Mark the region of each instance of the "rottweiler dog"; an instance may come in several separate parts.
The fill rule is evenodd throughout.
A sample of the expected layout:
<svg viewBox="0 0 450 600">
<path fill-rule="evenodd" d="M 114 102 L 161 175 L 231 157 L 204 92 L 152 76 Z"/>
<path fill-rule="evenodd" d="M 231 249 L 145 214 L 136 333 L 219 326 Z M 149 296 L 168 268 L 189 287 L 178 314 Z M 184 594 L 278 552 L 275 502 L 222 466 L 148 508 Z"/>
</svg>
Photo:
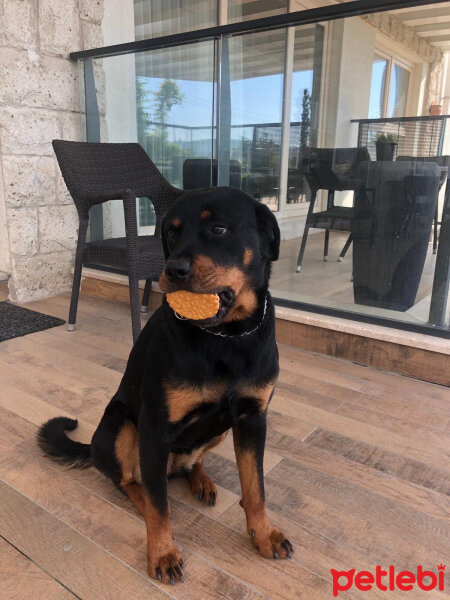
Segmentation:
<svg viewBox="0 0 450 600">
<path fill-rule="evenodd" d="M 267 411 L 279 370 L 275 331 L 274 307 L 268 290 L 271 262 L 278 259 L 280 235 L 276 219 L 268 207 L 232 187 L 187 192 L 165 215 L 161 229 L 166 264 L 159 281 L 162 291 L 168 293 L 178 290 L 218 294 L 220 301 L 218 312 L 212 317 L 201 321 L 184 320 L 171 309 L 166 299 L 147 323 L 133 347 L 119 388 L 107 407 L 90 444 L 81 444 L 68 438 L 64 430 L 74 430 L 78 421 L 62 417 L 53 419 L 42 426 L 38 435 L 39 445 L 47 454 L 65 463 L 80 466 L 94 465 L 130 498 L 144 517 L 147 529 L 148 571 L 150 576 L 166 583 L 183 582 L 183 561 L 172 535 L 167 494 L 167 477 L 184 473 L 194 495 L 209 505 L 215 505 L 217 488 L 202 467 L 203 456 L 223 440 L 231 428 L 242 491 L 241 505 L 246 513 L 247 529 L 253 544 L 264 558 L 290 558 L 293 552 L 292 544 L 270 522 L 265 509 L 263 469 Z"/>
</svg>

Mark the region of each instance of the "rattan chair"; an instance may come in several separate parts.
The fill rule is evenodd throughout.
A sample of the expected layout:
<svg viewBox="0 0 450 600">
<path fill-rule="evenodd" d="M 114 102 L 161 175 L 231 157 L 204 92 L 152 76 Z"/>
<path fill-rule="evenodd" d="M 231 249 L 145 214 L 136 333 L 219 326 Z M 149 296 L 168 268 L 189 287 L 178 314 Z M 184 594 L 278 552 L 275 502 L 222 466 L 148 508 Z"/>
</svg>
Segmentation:
<svg viewBox="0 0 450 600">
<path fill-rule="evenodd" d="M 75 329 L 82 265 L 88 263 L 101 265 L 119 270 L 128 274 L 132 324 L 133 342 L 137 339 L 141 330 L 138 280 L 146 279 L 142 304 L 144 308 L 148 304 L 152 280 L 157 279 L 164 266 L 164 259 L 160 235 L 161 220 L 163 215 L 184 192 L 171 186 L 161 174 L 140 145 L 136 143 L 93 143 L 53 140 L 53 147 L 64 179 L 76 206 L 79 218 L 79 228 L 68 327 L 70 331 Z M 123 200 L 126 237 L 86 242 L 89 220 L 89 211 L 92 206 L 116 199 Z M 136 209 L 136 200 L 140 197 L 146 197 L 152 202 L 156 216 L 155 235 L 138 236 Z"/>
<path fill-rule="evenodd" d="M 334 205 L 335 191 L 355 191 L 364 183 L 357 180 L 357 172 L 360 164 L 365 161 L 370 161 L 370 156 L 366 147 L 357 147 L 355 148 L 306 148 L 302 161 L 302 171 L 311 191 L 311 197 L 297 262 L 297 271 L 300 273 L 309 230 L 311 228 L 325 229 L 325 234 L 323 260 L 328 261 L 329 230 L 350 231 L 354 215 L 354 208 Z M 317 192 L 322 189 L 328 191 L 327 206 L 326 210 L 314 212 Z M 352 241 L 351 232 L 337 260 L 342 261 Z"/>
</svg>

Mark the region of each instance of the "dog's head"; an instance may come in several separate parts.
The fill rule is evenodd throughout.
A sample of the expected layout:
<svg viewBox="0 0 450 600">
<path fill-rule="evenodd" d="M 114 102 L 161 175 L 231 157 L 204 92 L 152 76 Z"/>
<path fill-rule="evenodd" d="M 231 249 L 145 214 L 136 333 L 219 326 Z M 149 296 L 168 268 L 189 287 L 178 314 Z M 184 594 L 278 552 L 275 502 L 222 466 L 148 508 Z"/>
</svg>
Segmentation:
<svg viewBox="0 0 450 600">
<path fill-rule="evenodd" d="M 258 202 L 240 190 L 229 188 L 216 188 L 207 190 L 196 190 L 186 193 L 167 213 L 162 224 L 162 238 L 166 264 L 159 281 L 162 291 L 168 293 L 178 290 L 186 290 L 196 293 L 218 293 L 220 305 L 217 315 L 198 324 L 213 326 L 223 322 L 246 319 L 255 311 L 259 292 L 267 289 L 270 272 L 270 262 L 278 259 L 280 239 L 279 228 L 275 217 L 266 205 Z"/>
</svg>

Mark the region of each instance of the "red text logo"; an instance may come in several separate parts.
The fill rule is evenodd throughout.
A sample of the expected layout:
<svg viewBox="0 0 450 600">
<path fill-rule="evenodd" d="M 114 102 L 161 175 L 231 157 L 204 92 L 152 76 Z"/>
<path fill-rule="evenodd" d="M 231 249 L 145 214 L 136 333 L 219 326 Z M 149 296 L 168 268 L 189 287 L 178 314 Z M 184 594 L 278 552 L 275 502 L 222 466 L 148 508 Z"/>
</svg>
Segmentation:
<svg viewBox="0 0 450 600">
<path fill-rule="evenodd" d="M 429 570 L 424 570 L 420 564 L 415 572 L 405 570 L 396 573 L 393 565 L 389 566 L 387 570 L 383 570 L 381 566 L 377 565 L 374 573 L 367 571 L 362 571 L 356 572 L 355 568 L 348 571 L 338 571 L 331 568 L 331 573 L 333 580 L 333 596 L 338 596 L 339 591 L 344 591 L 348 590 L 354 586 L 361 591 L 368 591 L 375 587 L 382 591 L 392 591 L 396 590 L 409 591 L 417 587 L 424 591 L 430 591 L 436 589 L 440 591 L 444 591 L 444 572 L 446 565 L 441 564 L 437 566 L 438 571 L 438 575 Z"/>
</svg>

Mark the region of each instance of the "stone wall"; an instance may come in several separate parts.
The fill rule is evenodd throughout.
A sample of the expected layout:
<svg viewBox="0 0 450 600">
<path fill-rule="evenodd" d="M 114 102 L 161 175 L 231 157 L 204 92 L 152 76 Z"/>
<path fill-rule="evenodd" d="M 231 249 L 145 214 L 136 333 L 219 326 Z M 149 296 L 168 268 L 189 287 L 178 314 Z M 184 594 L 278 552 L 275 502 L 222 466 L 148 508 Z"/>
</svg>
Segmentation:
<svg viewBox="0 0 450 600">
<path fill-rule="evenodd" d="M 69 290 L 71 285 L 74 248 L 76 244 L 78 221 L 74 206 L 62 180 L 51 144 L 53 138 L 79 140 L 81 131 L 78 74 L 77 65 L 69 59 L 69 52 L 103 45 L 101 26 L 103 14 L 103 0 L 0 0 L 0 255 L 0 270 L 6 270 L 11 274 L 9 286 L 11 300 L 24 302 Z"/>
</svg>

